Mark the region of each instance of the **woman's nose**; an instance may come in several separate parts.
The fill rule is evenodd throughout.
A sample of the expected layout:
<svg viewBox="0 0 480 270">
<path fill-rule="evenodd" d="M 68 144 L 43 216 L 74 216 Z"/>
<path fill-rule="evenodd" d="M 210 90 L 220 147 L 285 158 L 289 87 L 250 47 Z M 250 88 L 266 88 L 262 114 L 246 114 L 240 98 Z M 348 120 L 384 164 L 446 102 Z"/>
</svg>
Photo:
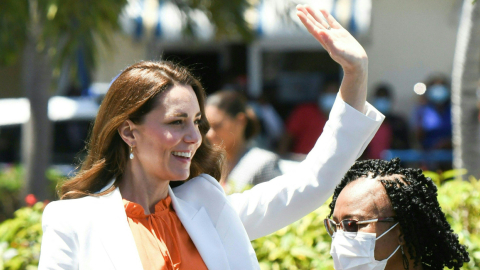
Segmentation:
<svg viewBox="0 0 480 270">
<path fill-rule="evenodd" d="M 198 127 L 199 126 L 193 125 L 190 128 L 189 126 L 187 133 L 184 137 L 185 142 L 194 144 L 199 143 L 200 143 L 202 139 L 201 134 Z"/>
</svg>

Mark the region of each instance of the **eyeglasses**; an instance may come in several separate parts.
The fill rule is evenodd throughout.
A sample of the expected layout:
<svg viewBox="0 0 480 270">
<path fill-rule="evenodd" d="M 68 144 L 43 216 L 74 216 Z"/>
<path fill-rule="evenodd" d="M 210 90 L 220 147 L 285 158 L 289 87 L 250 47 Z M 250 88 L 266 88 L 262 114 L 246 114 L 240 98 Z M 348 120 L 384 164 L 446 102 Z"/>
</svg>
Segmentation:
<svg viewBox="0 0 480 270">
<path fill-rule="evenodd" d="M 332 238 L 334 236 L 333 235 L 339 228 L 343 229 L 344 232 L 348 232 L 349 237 L 354 238 L 356 235 L 361 224 L 366 224 L 378 222 L 395 222 L 397 218 L 393 217 L 384 217 L 386 218 L 382 218 L 372 219 L 360 221 L 353 219 L 345 219 L 343 220 L 338 224 L 334 221 L 328 218 L 324 219 L 324 224 L 328 233 Z"/>
</svg>

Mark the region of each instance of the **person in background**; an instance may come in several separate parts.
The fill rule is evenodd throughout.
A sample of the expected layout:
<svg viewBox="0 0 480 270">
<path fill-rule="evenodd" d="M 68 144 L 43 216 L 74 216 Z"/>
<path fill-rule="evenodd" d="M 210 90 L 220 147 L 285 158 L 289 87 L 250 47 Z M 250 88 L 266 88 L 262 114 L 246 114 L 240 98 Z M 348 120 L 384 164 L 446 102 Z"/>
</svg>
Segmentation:
<svg viewBox="0 0 480 270">
<path fill-rule="evenodd" d="M 247 100 L 245 96 L 239 92 L 231 90 L 222 90 L 209 96 L 206 101 L 206 115 L 211 127 L 206 136 L 210 143 L 225 148 L 227 160 L 226 172 L 220 182 L 228 193 L 241 191 L 248 187 L 267 181 L 281 174 L 278 163 L 280 158 L 274 153 L 257 147 L 252 147 L 252 140 L 258 133 L 261 128 L 254 112 L 247 104 Z"/>
<path fill-rule="evenodd" d="M 370 160 L 358 161 L 350 168 L 336 188 L 330 206 L 331 211 L 328 217 L 324 222 L 327 231 L 332 238 L 331 252 L 334 262 L 335 269 L 355 269 L 396 270 L 404 269 L 427 270 L 439 270 L 445 267 L 460 270 L 464 263 L 470 260 L 465 246 L 459 243 L 458 236 L 454 234 L 437 200 L 437 189 L 432 180 L 424 175 L 420 169 L 406 168 L 400 167 L 400 160 L 397 158 L 390 161 L 380 160 Z"/>
<path fill-rule="evenodd" d="M 264 87 L 261 95 L 257 101 L 249 102 L 249 104 L 255 112 L 260 124 L 260 133 L 255 140 L 258 147 L 273 151 L 278 148 L 278 144 L 281 138 L 284 133 L 284 124 L 282 119 L 272 104 L 274 98 L 276 94 L 276 85 L 273 83 L 267 83 Z"/>
<path fill-rule="evenodd" d="M 440 75 L 435 75 L 430 78 L 426 84 L 427 85 L 427 89 L 424 100 L 422 100 L 421 104 L 415 108 L 414 115 L 414 124 L 416 137 L 422 149 L 427 150 L 448 149 L 452 149 L 452 130 L 451 111 L 449 83 L 445 77 Z"/>
<path fill-rule="evenodd" d="M 400 115 L 396 114 L 393 110 L 394 98 L 392 89 L 390 85 L 385 83 L 381 83 L 375 88 L 373 102 L 372 100 L 372 105 L 377 108 L 380 112 L 386 116 L 386 118 L 369 145 L 366 150 L 366 159 L 382 159 L 382 151 L 389 149 L 410 149 L 410 130 L 406 120 Z"/>
<path fill-rule="evenodd" d="M 295 108 L 286 121 L 285 127 L 286 131 L 280 143 L 278 152 L 281 155 L 291 152 L 297 154 L 307 154 L 312 149 L 316 142 L 316 138 L 322 133 L 324 125 L 328 119 L 328 115 L 334 103 L 338 90 L 338 82 L 334 81 L 331 81 L 326 83 L 323 91 L 319 95 L 316 103 L 305 103 L 300 105 Z"/>
</svg>

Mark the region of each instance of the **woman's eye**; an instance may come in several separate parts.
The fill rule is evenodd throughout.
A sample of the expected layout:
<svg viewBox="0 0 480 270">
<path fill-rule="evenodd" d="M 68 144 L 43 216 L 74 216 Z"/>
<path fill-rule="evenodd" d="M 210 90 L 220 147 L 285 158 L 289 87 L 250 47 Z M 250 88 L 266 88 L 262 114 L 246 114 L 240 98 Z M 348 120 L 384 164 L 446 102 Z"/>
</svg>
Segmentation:
<svg viewBox="0 0 480 270">
<path fill-rule="evenodd" d="M 196 119 L 194 123 L 197 125 L 198 125 L 203 121 L 200 119 Z"/>
<path fill-rule="evenodd" d="M 364 228 L 370 225 L 372 223 L 367 223 L 369 224 L 358 224 L 358 227 L 359 229 Z"/>
<path fill-rule="evenodd" d="M 182 124 L 182 120 L 176 120 L 174 121 L 173 121 L 169 124 L 177 125 Z"/>
</svg>

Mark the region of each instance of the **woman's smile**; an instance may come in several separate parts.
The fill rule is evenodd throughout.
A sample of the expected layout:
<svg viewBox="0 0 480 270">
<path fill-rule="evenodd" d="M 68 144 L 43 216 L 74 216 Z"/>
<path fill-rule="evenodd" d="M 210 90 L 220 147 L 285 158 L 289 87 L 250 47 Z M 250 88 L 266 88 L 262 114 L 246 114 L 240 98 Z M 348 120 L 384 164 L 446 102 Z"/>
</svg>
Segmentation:
<svg viewBox="0 0 480 270">
<path fill-rule="evenodd" d="M 193 153 L 189 151 L 188 152 L 174 151 L 173 150 L 172 154 L 178 161 L 186 164 L 190 164 L 193 157 Z"/>
</svg>

